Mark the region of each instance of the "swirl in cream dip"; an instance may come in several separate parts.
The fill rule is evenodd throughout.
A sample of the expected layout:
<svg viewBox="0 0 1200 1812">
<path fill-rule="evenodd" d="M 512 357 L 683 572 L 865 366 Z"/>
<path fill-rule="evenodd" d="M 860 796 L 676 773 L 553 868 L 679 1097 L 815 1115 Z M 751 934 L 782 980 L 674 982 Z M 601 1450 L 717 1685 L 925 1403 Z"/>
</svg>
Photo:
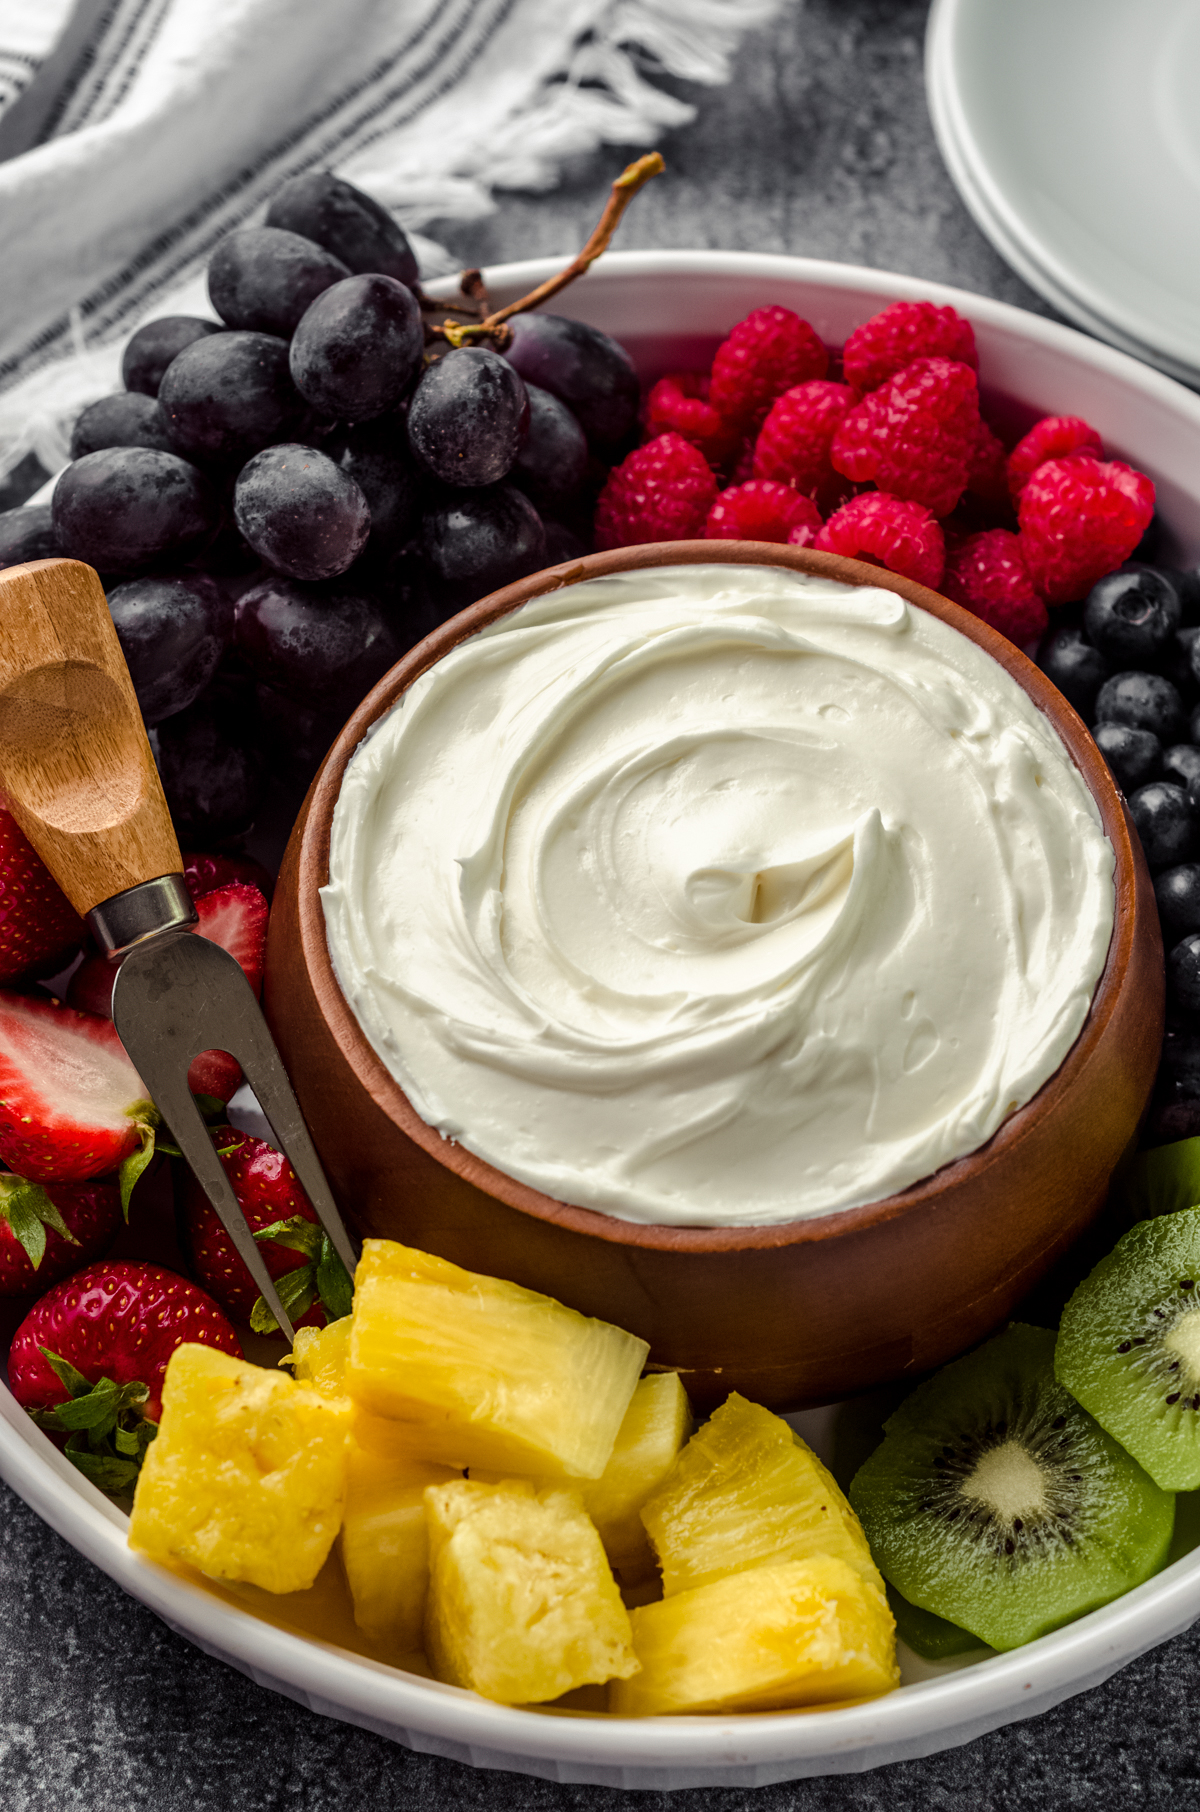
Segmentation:
<svg viewBox="0 0 1200 1812">
<path fill-rule="evenodd" d="M 1007 672 L 970 639 L 890 592 L 765 567 L 667 567 L 569 586 L 536 599 L 462 643 L 419 678 L 353 755 L 337 802 L 324 904 L 329 946 L 340 983 L 370 1043 L 426 1122 L 507 1173 L 557 1198 L 629 1220 L 697 1226 L 780 1223 L 878 1200 L 977 1148 L 1054 1073 L 1079 1033 L 1106 958 L 1114 917 L 1113 856 L 1094 800 L 1051 725 Z"/>
</svg>

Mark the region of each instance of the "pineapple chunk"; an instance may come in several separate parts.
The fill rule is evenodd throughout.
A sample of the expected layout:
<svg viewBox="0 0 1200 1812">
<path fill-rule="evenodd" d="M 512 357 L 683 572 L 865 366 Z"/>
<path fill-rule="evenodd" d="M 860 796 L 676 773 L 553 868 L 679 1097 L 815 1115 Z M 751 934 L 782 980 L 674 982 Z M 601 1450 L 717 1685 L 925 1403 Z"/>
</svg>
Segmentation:
<svg viewBox="0 0 1200 1812">
<path fill-rule="evenodd" d="M 447 1468 L 372 1450 L 351 1439 L 348 1452 L 347 1495 L 340 1540 L 341 1556 L 353 1600 L 355 1621 L 365 1634 L 402 1652 L 421 1648 L 428 1582 L 428 1544 L 424 1495 L 428 1486 L 450 1482 L 460 1476 Z"/>
<path fill-rule="evenodd" d="M 585 1509 L 596 1526 L 611 1564 L 627 1579 L 636 1579 L 653 1570 L 654 1558 L 638 1511 L 665 1478 L 692 1429 L 691 1407 L 678 1373 L 650 1374 L 639 1381 L 622 1422 L 611 1457 L 600 1479 L 580 1487 Z"/>
<path fill-rule="evenodd" d="M 346 1394 L 344 1379 L 352 1320 L 349 1315 L 318 1328 L 309 1326 L 296 1329 L 292 1357 L 292 1368 L 295 1381 L 310 1384 L 327 1397 L 338 1397 Z"/>
<path fill-rule="evenodd" d="M 689 1441 L 659 1491 L 643 1506 L 641 1517 L 661 1565 L 665 1596 L 709 1584 L 731 1573 L 826 1554 L 843 1560 L 881 1591 L 884 1587 L 856 1515 L 827 1469 L 780 1417 L 734 1393 Z"/>
<path fill-rule="evenodd" d="M 614 1682 L 609 1695 L 609 1710 L 627 1716 L 696 1712 L 768 1711 L 875 1697 L 898 1685 L 893 1621 L 883 1593 L 842 1560 L 823 1557 L 755 1568 L 632 1610 L 631 1621 L 640 1674 Z"/>
<path fill-rule="evenodd" d="M 608 1324 L 588 1318 L 541 1295 L 385 1240 L 367 1239 L 357 1271 L 345 1388 L 365 1412 L 402 1423 L 414 1453 L 460 1468 L 474 1465 L 508 1473 L 598 1479 L 607 1463 L 649 1347 L 646 1343 Z"/>
<path fill-rule="evenodd" d="M 628 1616 L 597 1535 L 575 1492 L 555 1485 L 537 1489 L 529 1480 L 511 1480 L 494 1486 L 465 1481 L 430 1488 L 425 1495 L 430 1547 L 430 1587 L 426 1623 L 426 1651 L 437 1677 L 503 1703 L 536 1703 L 553 1699 L 580 1686 L 636 1672 Z"/>
<path fill-rule="evenodd" d="M 157 1561 L 185 1561 L 215 1578 L 248 1582 L 278 1594 L 310 1588 L 328 1555 L 341 1523 L 346 1485 L 346 1450 L 351 1408 L 306 1386 L 204 1346 L 188 1344 L 173 1352 L 165 1374 L 162 1419 L 139 1474 L 129 1529 L 130 1544 Z"/>
</svg>

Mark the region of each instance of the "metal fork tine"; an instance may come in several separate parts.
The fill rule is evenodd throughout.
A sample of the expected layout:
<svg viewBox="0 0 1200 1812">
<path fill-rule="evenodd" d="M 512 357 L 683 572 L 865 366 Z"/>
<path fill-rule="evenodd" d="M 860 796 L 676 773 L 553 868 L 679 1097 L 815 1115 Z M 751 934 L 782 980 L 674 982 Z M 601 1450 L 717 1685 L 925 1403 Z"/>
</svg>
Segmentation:
<svg viewBox="0 0 1200 1812">
<path fill-rule="evenodd" d="M 113 993 L 113 1018 L 123 1043 L 280 1325 L 292 1337 L 292 1329 L 187 1085 L 187 1067 L 199 1052 L 214 1048 L 226 1050 L 238 1061 L 333 1246 L 352 1277 L 357 1261 L 268 1027 L 239 963 L 218 945 L 188 933 L 153 940 L 130 951 L 118 972 Z"/>
</svg>

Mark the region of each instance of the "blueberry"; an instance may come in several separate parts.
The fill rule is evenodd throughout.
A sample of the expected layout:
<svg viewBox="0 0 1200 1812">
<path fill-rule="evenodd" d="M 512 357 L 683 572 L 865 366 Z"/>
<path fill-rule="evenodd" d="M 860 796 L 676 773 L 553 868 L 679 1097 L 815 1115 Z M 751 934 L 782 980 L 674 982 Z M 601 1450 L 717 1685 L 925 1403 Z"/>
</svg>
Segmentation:
<svg viewBox="0 0 1200 1812">
<path fill-rule="evenodd" d="M 1165 746 L 1187 740 L 1187 723 L 1180 695 L 1176 687 L 1160 675 L 1136 671 L 1118 673 L 1104 682 L 1097 695 L 1094 713 L 1096 723 L 1117 722 L 1153 732 Z"/>
<path fill-rule="evenodd" d="M 155 725 L 191 705 L 212 679 L 232 631 L 232 610 L 212 579 L 199 573 L 140 578 L 113 588 L 108 595 L 109 607 L 146 724 Z"/>
<path fill-rule="evenodd" d="M 1090 722 L 1098 691 L 1113 672 L 1108 662 L 1085 638 L 1080 627 L 1070 625 L 1053 629 L 1043 638 L 1037 653 L 1037 662 L 1045 674 L 1081 715 Z"/>
<path fill-rule="evenodd" d="M 1190 860 L 1196 855 L 1198 842 L 1196 816 L 1187 792 L 1180 786 L 1164 781 L 1156 781 L 1137 790 L 1128 800 L 1129 811 L 1139 835 L 1148 866 L 1153 874 Z"/>
<path fill-rule="evenodd" d="M 403 229 L 375 199 L 326 170 L 295 177 L 281 186 L 268 208 L 265 225 L 308 237 L 338 258 L 353 273 L 381 273 L 411 287 L 418 277 L 417 259 Z"/>
<path fill-rule="evenodd" d="M 25 505 L 0 513 L 0 568 L 55 557 L 60 551 L 58 538 L 53 526 L 51 503 L 36 505 Z"/>
<path fill-rule="evenodd" d="M 448 485 L 474 487 L 496 484 L 511 470 L 530 426 L 530 405 L 523 380 L 507 361 L 488 349 L 466 347 L 452 350 L 427 368 L 416 388 L 407 413 L 408 444 L 423 467 Z"/>
<path fill-rule="evenodd" d="M 523 313 L 511 319 L 512 338 L 505 355 L 525 379 L 559 398 L 577 417 L 592 447 L 601 452 L 622 447 L 636 427 L 641 390 L 636 370 L 627 351 L 607 335 L 586 323 L 551 314 Z"/>
<path fill-rule="evenodd" d="M 1165 940 L 1168 946 L 1186 934 L 1200 931 L 1200 863 L 1189 863 L 1165 869 L 1154 880 L 1154 889 Z"/>
<path fill-rule="evenodd" d="M 546 565 L 554 565 L 575 561 L 592 551 L 572 529 L 558 521 L 544 516 L 543 521 L 546 538 Z"/>
<path fill-rule="evenodd" d="M 1158 777 L 1162 762 L 1162 750 L 1158 740 L 1152 733 L 1118 723 L 1101 723 L 1095 728 L 1094 739 L 1119 787 L 1128 795 Z"/>
<path fill-rule="evenodd" d="M 274 569 L 301 580 L 323 580 L 345 572 L 365 544 L 371 524 L 367 501 L 357 483 L 324 453 L 298 444 L 272 446 L 255 455 L 241 471 L 234 492 L 234 517 L 248 545 Z"/>
<path fill-rule="evenodd" d="M 1200 1035 L 1188 1032 L 1170 1031 L 1165 1035 L 1158 1079 L 1160 1089 L 1165 1089 L 1174 1100 L 1194 1100 L 1200 1096 Z"/>
<path fill-rule="evenodd" d="M 1192 933 L 1170 950 L 1166 964 L 1169 995 L 1173 1003 L 1189 1014 L 1200 1012 L 1200 933 Z"/>
<path fill-rule="evenodd" d="M 219 322 L 191 316 L 166 316 L 148 322 L 132 335 L 123 353 L 121 374 L 126 390 L 156 397 L 164 373 L 179 352 L 195 341 L 225 331 Z"/>
<path fill-rule="evenodd" d="M 167 452 L 176 451 L 168 433 L 166 424 L 154 398 L 138 392 L 124 391 L 98 400 L 81 411 L 73 429 L 70 444 L 70 458 L 74 460 L 104 448 L 139 446 Z"/>
<path fill-rule="evenodd" d="M 541 568 L 545 564 L 546 536 L 541 520 L 529 499 L 514 487 L 504 484 L 474 490 L 445 493 L 423 518 L 423 549 L 429 572 L 429 590 L 442 618 L 493 591 Z"/>
<path fill-rule="evenodd" d="M 1168 748 L 1163 754 L 1162 777 L 1188 789 L 1200 776 L 1200 748 L 1190 743 L 1182 743 Z"/>
<path fill-rule="evenodd" d="M 242 229 L 226 235 L 211 258 L 208 271 L 209 298 L 217 312 L 229 327 L 289 337 L 313 300 L 327 288 L 352 274 L 343 262 L 319 244 L 296 233 L 269 226 Z"/>
<path fill-rule="evenodd" d="M 1177 589 L 1164 574 L 1153 568 L 1128 564 L 1102 578 L 1089 593 L 1084 606 L 1084 629 L 1089 640 L 1115 667 L 1156 667 L 1163 660 L 1172 638 L 1182 621 L 1182 604 Z"/>
<path fill-rule="evenodd" d="M 578 496 L 587 474 L 588 451 L 586 438 L 578 422 L 567 406 L 549 392 L 534 385 L 526 385 L 530 410 L 529 431 L 512 471 L 512 481 L 528 494 L 540 511 L 568 505 Z"/>
<path fill-rule="evenodd" d="M 1162 672 L 1177 687 L 1188 706 L 1196 699 L 1200 685 L 1193 662 L 1193 647 L 1200 635 L 1200 627 L 1191 626 L 1182 628 L 1174 633 L 1159 665 Z"/>
</svg>

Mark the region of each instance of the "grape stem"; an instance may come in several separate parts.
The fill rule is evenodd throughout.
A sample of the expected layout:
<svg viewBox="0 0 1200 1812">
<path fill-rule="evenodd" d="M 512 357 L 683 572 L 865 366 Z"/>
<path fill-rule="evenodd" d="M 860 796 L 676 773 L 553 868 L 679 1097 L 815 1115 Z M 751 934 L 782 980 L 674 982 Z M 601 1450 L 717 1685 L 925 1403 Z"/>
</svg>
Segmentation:
<svg viewBox="0 0 1200 1812">
<path fill-rule="evenodd" d="M 511 335 L 505 324 L 514 315 L 535 308 L 558 293 L 587 271 L 608 247 L 624 213 L 639 190 L 664 169 L 664 160 L 658 152 L 652 152 L 631 163 L 615 181 L 601 217 L 582 250 L 560 271 L 523 297 L 490 314 L 480 323 L 447 322 L 429 326 L 428 331 L 447 340 L 453 348 L 487 336 L 503 347 Z"/>
</svg>

